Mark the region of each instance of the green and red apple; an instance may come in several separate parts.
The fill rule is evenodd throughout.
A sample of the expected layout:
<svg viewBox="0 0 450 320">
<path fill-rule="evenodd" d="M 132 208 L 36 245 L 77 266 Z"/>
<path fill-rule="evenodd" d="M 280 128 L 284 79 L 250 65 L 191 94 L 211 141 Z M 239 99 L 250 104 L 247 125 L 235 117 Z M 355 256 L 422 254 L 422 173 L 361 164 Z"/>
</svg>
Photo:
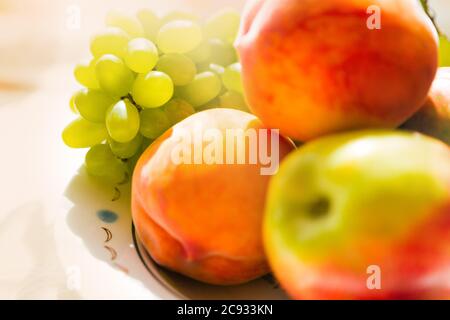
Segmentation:
<svg viewBox="0 0 450 320">
<path fill-rule="evenodd" d="M 374 130 L 353 132 L 325 137 L 305 145 L 287 157 L 276 176 L 272 179 L 269 188 L 264 225 L 264 241 L 270 264 L 281 284 L 294 299 L 450 299 L 450 148 L 442 142 L 417 133 Z"/>
</svg>

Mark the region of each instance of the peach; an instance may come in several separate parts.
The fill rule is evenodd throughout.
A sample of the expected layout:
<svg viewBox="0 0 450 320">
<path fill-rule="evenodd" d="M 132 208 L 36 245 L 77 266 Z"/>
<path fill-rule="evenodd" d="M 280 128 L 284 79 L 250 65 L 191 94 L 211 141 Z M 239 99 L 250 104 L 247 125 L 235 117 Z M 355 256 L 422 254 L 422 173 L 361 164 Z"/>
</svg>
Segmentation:
<svg viewBox="0 0 450 320">
<path fill-rule="evenodd" d="M 262 222 L 266 192 L 270 176 L 261 174 L 267 163 L 262 161 L 250 162 L 251 152 L 262 152 L 262 141 L 267 142 L 272 158 L 278 161 L 294 148 L 292 142 L 279 136 L 275 130 L 264 130 L 270 133 L 267 137 L 256 135 L 254 141 L 259 146 L 252 149 L 249 136 L 236 136 L 237 147 L 231 157 L 231 149 L 215 149 L 214 155 L 222 154 L 225 161 L 210 161 L 203 152 L 198 159 L 196 155 L 197 150 L 206 151 L 212 142 L 217 146 L 225 146 L 228 142 L 227 133 L 232 129 L 243 132 L 250 130 L 261 133 L 264 128 L 259 120 L 255 116 L 241 111 L 228 109 L 210 109 L 196 114 L 177 124 L 152 144 L 140 158 L 133 174 L 132 213 L 137 232 L 145 247 L 156 262 L 161 265 L 190 277 L 210 284 L 227 285 L 243 283 L 262 276 L 269 271 L 262 244 Z M 246 157 L 247 161 L 237 161 L 240 156 Z M 206 140 L 196 138 L 209 136 Z M 279 146 L 278 155 L 276 151 L 275 145 Z M 182 155 L 179 159 L 174 155 Z"/>
<path fill-rule="evenodd" d="M 236 44 L 241 58 L 244 87 L 251 110 L 268 126 L 280 129 L 282 134 L 304 141 L 335 132 L 363 128 L 395 128 L 409 118 L 423 105 L 437 69 L 438 53 L 438 37 L 435 29 L 418 1 L 402 0 L 283 0 L 277 1 L 253 0 L 248 5 Z M 374 23 L 379 16 L 380 28 Z"/>
<path fill-rule="evenodd" d="M 403 128 L 420 132 L 437 138 L 450 145 L 450 68 L 440 68 L 433 84 L 426 103 L 414 116 L 403 125 Z"/>
</svg>

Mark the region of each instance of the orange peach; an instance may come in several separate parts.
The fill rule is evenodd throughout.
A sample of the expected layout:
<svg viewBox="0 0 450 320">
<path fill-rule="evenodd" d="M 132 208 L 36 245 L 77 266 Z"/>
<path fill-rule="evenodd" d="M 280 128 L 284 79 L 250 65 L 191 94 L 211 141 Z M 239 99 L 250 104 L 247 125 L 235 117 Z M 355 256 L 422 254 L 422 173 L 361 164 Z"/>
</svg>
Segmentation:
<svg viewBox="0 0 450 320">
<path fill-rule="evenodd" d="M 241 111 L 228 109 L 211 109 L 194 115 L 177 124 L 149 147 L 138 162 L 133 176 L 132 213 L 137 232 L 145 247 L 156 262 L 161 265 L 190 277 L 210 284 L 227 285 L 243 283 L 262 276 L 269 271 L 262 244 L 262 222 L 266 192 L 270 176 L 261 174 L 268 163 L 263 161 L 251 162 L 251 154 L 256 155 L 263 150 L 261 142 L 266 141 L 272 160 L 278 161 L 294 148 L 291 142 L 282 138 L 273 130 L 265 130 L 261 123 L 255 116 Z M 228 134 L 232 130 L 239 132 L 268 132 L 267 137 L 259 135 L 248 138 L 252 135 L 235 136 L 236 148 L 224 150 L 224 145 L 229 146 Z M 206 150 L 211 150 L 211 142 L 214 146 L 213 159 L 208 159 Z M 279 145 L 278 153 L 274 146 Z M 243 161 L 237 162 L 240 156 Z"/>
<path fill-rule="evenodd" d="M 248 4 L 236 45 L 241 59 L 244 87 L 251 110 L 268 126 L 280 129 L 282 134 L 304 141 L 334 132 L 363 128 L 395 128 L 410 117 L 423 105 L 437 69 L 438 53 L 438 37 L 435 29 L 418 1 L 404 0 L 282 0 L 278 1 L 254 0 Z"/>
<path fill-rule="evenodd" d="M 420 132 L 437 138 L 450 145 L 450 68 L 440 68 L 433 84 L 426 103 L 414 116 L 403 125 L 403 128 Z"/>
</svg>

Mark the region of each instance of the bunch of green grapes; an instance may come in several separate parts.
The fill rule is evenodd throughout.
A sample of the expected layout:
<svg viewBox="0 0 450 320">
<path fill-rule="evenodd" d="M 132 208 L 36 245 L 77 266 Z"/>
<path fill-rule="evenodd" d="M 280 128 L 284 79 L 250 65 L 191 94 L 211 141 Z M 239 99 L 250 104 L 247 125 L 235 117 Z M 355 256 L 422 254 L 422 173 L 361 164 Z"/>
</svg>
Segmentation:
<svg viewBox="0 0 450 320">
<path fill-rule="evenodd" d="M 107 27 L 105 31 L 92 37 L 90 48 L 92 58 L 88 61 L 77 65 L 74 71 L 75 79 L 84 87 L 74 94 L 70 102 L 71 108 L 79 117 L 67 126 L 62 134 L 64 142 L 71 148 L 90 148 L 84 160 L 88 173 L 115 184 L 127 181 L 139 156 L 150 144 L 172 126 L 196 112 L 211 108 L 222 107 L 248 110 L 243 94 L 240 66 L 233 43 L 239 27 L 240 19 L 239 13 L 232 10 L 224 10 L 204 20 L 186 12 L 173 12 L 161 18 L 149 10 L 141 10 L 134 18 L 117 12 L 110 13 L 106 20 Z"/>
</svg>

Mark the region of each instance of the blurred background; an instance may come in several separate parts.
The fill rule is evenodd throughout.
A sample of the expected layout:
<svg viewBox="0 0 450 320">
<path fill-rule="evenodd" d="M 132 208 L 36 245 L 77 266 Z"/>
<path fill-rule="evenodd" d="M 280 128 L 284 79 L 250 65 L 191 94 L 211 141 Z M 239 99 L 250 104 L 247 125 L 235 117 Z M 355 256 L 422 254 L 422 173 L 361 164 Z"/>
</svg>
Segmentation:
<svg viewBox="0 0 450 320">
<path fill-rule="evenodd" d="M 96 31 L 103 27 L 106 13 L 113 9 L 119 9 L 124 12 L 132 14 L 141 8 L 150 8 L 162 15 L 169 10 L 187 10 L 202 15 L 206 15 L 224 7 L 233 7 L 239 9 L 243 7 L 245 0 L 108 0 L 4 0 L 0 0 L 0 27 L 2 31 L 0 35 L 0 104 L 6 100 L 5 93 L 10 96 L 37 87 L 44 71 L 48 66 L 58 63 L 73 63 L 87 57 L 89 53 L 88 45 L 90 36 Z M 430 0 L 442 29 L 450 33 L 450 0 Z"/>
<path fill-rule="evenodd" d="M 40 72 L 51 64 L 73 62 L 89 56 L 89 37 L 104 26 L 105 17 L 108 11 L 118 9 L 123 12 L 133 14 L 140 8 L 150 8 L 161 15 L 171 10 L 186 10 L 203 16 L 225 7 L 232 7 L 241 9 L 245 0 L 116 0 L 23 0 L 19 1 L 11 0 L 0 0 L 0 27 L 2 31 L 0 35 L 0 90 L 25 89 L 35 85 L 40 76 Z"/>
</svg>

